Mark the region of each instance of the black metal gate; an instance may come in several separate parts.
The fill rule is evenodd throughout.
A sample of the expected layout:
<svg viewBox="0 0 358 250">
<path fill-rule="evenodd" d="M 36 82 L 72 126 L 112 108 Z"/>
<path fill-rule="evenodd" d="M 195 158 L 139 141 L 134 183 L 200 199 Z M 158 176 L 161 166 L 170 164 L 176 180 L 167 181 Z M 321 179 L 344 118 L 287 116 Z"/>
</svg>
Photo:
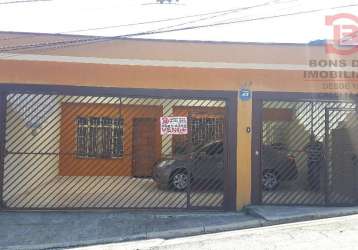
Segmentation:
<svg viewBox="0 0 358 250">
<path fill-rule="evenodd" d="M 357 156 L 358 150 L 358 118 L 355 101 L 348 100 L 326 101 L 315 100 L 299 101 L 262 100 L 261 108 L 260 163 L 260 202 L 264 204 L 275 204 L 294 205 L 298 204 L 309 205 L 334 205 L 357 204 L 358 198 L 358 183 L 357 174 L 358 160 Z"/>
<path fill-rule="evenodd" d="M 106 208 L 120 208 L 229 209 L 234 208 L 232 179 L 224 177 L 232 176 L 236 162 L 229 163 L 230 155 L 227 146 L 227 133 L 235 128 L 228 123 L 228 106 L 235 103 L 231 95 L 223 94 L 177 91 L 161 93 L 142 90 L 129 90 L 92 88 L 88 89 L 59 87 L 49 88 L 31 86 L 33 87 L 7 87 L 7 92 L 3 94 L 5 124 L 3 133 L 5 137 L 1 193 L 3 208 L 12 209 L 28 208 L 33 209 Z M 220 116 L 216 115 L 216 110 L 220 110 Z"/>
<path fill-rule="evenodd" d="M 326 108 L 325 113 L 326 122 L 325 131 L 327 166 L 326 175 L 327 181 L 326 185 L 327 195 L 326 201 L 330 204 L 348 204 L 346 205 L 358 204 L 358 132 L 358 116 L 356 108 Z"/>
</svg>

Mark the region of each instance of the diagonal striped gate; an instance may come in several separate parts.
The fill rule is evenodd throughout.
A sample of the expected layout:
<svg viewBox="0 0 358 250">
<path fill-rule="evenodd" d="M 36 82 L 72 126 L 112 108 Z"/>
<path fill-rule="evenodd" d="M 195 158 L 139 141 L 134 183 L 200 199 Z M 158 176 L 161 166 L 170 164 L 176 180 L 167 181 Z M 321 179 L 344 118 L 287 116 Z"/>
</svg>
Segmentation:
<svg viewBox="0 0 358 250">
<path fill-rule="evenodd" d="M 191 97 L 184 93 L 181 97 L 160 97 L 160 93 L 152 96 L 143 94 L 124 94 L 118 89 L 116 94 L 92 90 L 89 94 L 76 87 L 76 94 L 43 91 L 33 92 L 31 88 L 24 91 L 9 91 L 4 96 L 5 134 L 2 187 L 2 206 L 8 209 L 25 209 L 113 208 L 216 209 L 228 209 L 227 198 L 233 196 L 227 185 L 232 185 L 224 177 L 229 175 L 227 141 L 227 100 L 220 98 Z"/>
<path fill-rule="evenodd" d="M 262 102 L 261 154 L 260 166 L 261 170 L 261 202 L 265 204 L 280 204 L 293 205 L 297 204 L 310 205 L 347 205 L 358 204 L 358 116 L 356 110 L 356 103 L 350 100 L 326 101 L 276 101 L 271 100 Z"/>
</svg>

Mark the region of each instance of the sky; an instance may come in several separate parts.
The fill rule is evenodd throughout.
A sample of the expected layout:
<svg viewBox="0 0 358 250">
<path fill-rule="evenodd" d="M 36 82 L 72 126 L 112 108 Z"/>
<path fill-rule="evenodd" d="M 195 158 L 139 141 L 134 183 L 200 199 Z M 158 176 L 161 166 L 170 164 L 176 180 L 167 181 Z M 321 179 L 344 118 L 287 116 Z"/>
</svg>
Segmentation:
<svg viewBox="0 0 358 250">
<path fill-rule="evenodd" d="M 259 42 L 304 43 L 319 39 L 333 39 L 333 27 L 325 25 L 325 16 L 343 13 L 358 14 L 358 6 L 332 10 L 326 10 L 309 14 L 296 15 L 269 19 L 253 20 L 259 18 L 311 10 L 321 9 L 352 4 L 358 4 L 358 0 L 229 0 L 181 0 L 174 4 L 160 4 L 153 0 L 40 0 L 29 2 L 22 0 L 0 0 L 0 31 L 53 33 L 110 36 L 116 36 L 158 30 L 174 29 L 184 27 L 234 21 L 241 21 L 236 23 L 205 28 L 139 36 L 143 38 L 189 40 L 222 41 Z M 203 15 L 194 17 L 146 24 L 115 27 L 114 26 L 196 15 Z M 207 15 L 203 14 L 216 12 L 218 13 Z"/>
</svg>

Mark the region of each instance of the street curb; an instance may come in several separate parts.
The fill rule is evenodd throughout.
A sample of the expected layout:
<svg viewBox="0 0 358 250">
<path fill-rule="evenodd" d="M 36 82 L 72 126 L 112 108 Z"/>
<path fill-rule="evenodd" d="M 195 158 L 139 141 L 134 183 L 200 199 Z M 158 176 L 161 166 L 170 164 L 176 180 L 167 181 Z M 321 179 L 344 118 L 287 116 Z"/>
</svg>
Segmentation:
<svg viewBox="0 0 358 250">
<path fill-rule="evenodd" d="M 218 225 L 204 225 L 200 226 L 169 230 L 158 231 L 154 231 L 122 237 L 105 238 L 101 239 L 81 241 L 37 245 L 25 246 L 21 245 L 17 246 L 11 246 L 1 249 L 14 250 L 35 250 L 56 249 L 60 249 L 82 247 L 97 245 L 119 243 L 147 240 L 159 240 L 168 239 L 214 233 L 223 232 L 246 229 L 264 227 L 310 220 L 314 220 L 358 214 L 358 208 L 345 209 L 334 211 L 328 211 L 307 215 L 297 215 L 281 219 L 275 219 L 275 220 L 266 218 L 259 213 L 254 209 L 252 209 L 248 206 L 240 211 L 253 217 L 252 219 L 244 221 L 239 221 L 230 223 L 226 223 Z M 169 217 L 174 216 L 175 218 L 175 215 L 169 215 Z"/>
<path fill-rule="evenodd" d="M 223 224 L 219 225 L 213 225 L 207 226 L 203 225 L 200 227 L 185 228 L 154 232 L 148 232 L 145 234 L 139 234 L 133 235 L 129 237 L 117 237 L 113 238 L 101 239 L 90 241 L 87 240 L 82 242 L 81 241 L 61 243 L 47 244 L 40 245 L 22 246 L 24 245 L 16 246 L 12 246 L 2 249 L 11 250 L 36 250 L 55 249 L 59 249 L 81 247 L 86 247 L 94 245 L 110 244 L 115 243 L 122 243 L 134 241 L 148 240 L 159 239 L 170 239 L 179 237 L 194 236 L 198 235 L 236 230 L 253 228 L 260 227 L 264 224 L 262 219 L 255 218 L 247 221 L 241 221 L 230 223 Z"/>
<path fill-rule="evenodd" d="M 142 241 L 136 241 L 103 245 L 96 245 L 88 247 L 79 248 L 75 248 L 72 250 L 94 250 L 111 249 L 136 250 L 141 249 L 145 250 L 166 249 L 199 249 L 203 248 L 208 249 L 224 249 L 225 243 L 231 241 L 240 239 L 246 241 L 256 234 L 261 236 L 268 241 L 263 243 L 263 239 L 256 241 L 259 245 L 253 245 L 252 242 L 245 245 L 246 246 L 240 245 L 240 249 L 252 248 L 261 249 L 263 244 L 267 244 L 271 246 L 271 236 L 270 232 L 279 232 L 278 242 L 279 246 L 274 246 L 281 249 L 283 247 L 282 243 L 285 237 L 281 237 L 286 233 L 290 236 L 286 238 L 287 243 L 283 246 L 287 248 L 291 243 L 289 242 L 295 238 L 299 241 L 301 238 L 292 236 L 288 230 L 291 229 L 295 229 L 298 235 L 302 234 L 302 228 L 308 227 L 309 232 L 313 231 L 317 233 L 321 231 L 318 229 L 312 229 L 310 227 L 319 225 L 325 227 L 335 223 L 339 224 L 348 223 L 354 215 L 355 222 L 358 218 L 356 214 L 351 216 L 333 218 L 294 223 L 290 223 L 261 227 L 253 228 L 245 230 L 241 230 L 200 235 L 198 236 L 169 239 L 157 239 Z M 342 229 L 341 226 L 334 226 L 338 233 L 347 232 L 352 238 L 352 231 Z M 307 240 L 302 241 L 303 248 L 309 244 L 312 239 L 311 235 Z M 232 242 L 227 249 L 236 249 L 238 246 Z M 327 242 L 327 234 L 323 233 L 321 235 L 321 240 Z M 221 247 L 214 245 L 217 243 L 221 244 Z M 340 249 L 340 244 L 338 248 L 337 246 L 333 249 Z M 327 230 L 332 230 L 330 226 Z M 354 228 L 351 223 L 352 230 Z"/>
<path fill-rule="evenodd" d="M 143 240 L 147 239 L 145 234 L 141 235 L 137 235 L 129 237 L 119 237 L 103 239 L 94 240 L 78 241 L 74 242 L 58 243 L 49 244 L 33 245 L 16 245 L 3 248 L 1 249 L 8 250 L 37 250 L 58 249 L 64 249 L 68 248 L 86 246 L 97 245 L 108 244 L 118 242 L 118 243 L 123 242 L 132 241 Z"/>
<path fill-rule="evenodd" d="M 269 226 L 273 225 L 291 223 L 296 222 L 300 222 L 310 220 L 314 220 L 325 219 L 329 218 L 346 216 L 358 214 L 358 207 L 351 207 L 353 208 L 349 210 L 346 208 L 337 208 L 337 211 L 320 211 L 322 212 L 306 215 L 299 215 L 291 216 L 286 218 L 278 219 L 272 219 L 263 216 L 254 209 L 251 209 L 249 205 L 243 209 L 246 214 L 259 218 L 261 218 L 264 222 L 263 226 Z"/>
</svg>

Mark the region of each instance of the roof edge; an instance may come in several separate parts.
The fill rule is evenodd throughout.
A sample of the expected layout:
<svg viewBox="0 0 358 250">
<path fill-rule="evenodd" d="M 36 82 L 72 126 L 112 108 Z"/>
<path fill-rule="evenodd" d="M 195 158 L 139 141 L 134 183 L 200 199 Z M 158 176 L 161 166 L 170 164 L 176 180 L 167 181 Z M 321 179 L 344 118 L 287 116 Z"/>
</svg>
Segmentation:
<svg viewBox="0 0 358 250">
<path fill-rule="evenodd" d="M 210 44 L 214 44 L 218 45 L 223 44 L 241 45 L 276 46 L 291 46 L 312 47 L 322 47 L 326 45 L 322 44 L 298 43 L 292 43 L 270 42 L 259 42 L 227 41 L 223 41 L 201 40 L 194 40 L 172 39 L 166 39 L 144 38 L 136 38 L 125 37 L 121 38 L 116 38 L 116 40 L 137 41 L 163 42 L 180 43 L 189 43 Z M 116 36 L 102 36 L 86 35 L 74 34 L 52 33 L 29 32 L 7 31 L 0 31 L 0 35 L 3 34 L 19 35 L 38 36 L 55 36 L 72 37 L 95 38 L 110 38 Z"/>
</svg>

